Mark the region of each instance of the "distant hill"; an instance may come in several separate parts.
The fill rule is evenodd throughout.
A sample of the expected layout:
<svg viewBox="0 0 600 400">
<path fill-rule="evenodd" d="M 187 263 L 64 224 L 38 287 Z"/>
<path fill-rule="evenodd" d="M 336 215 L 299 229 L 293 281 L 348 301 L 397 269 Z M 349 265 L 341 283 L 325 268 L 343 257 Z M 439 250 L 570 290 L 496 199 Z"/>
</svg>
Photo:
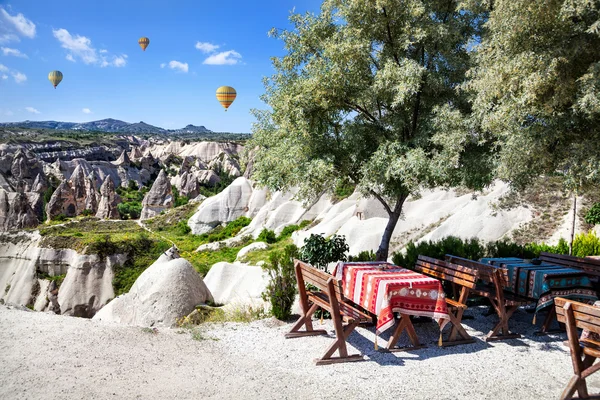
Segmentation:
<svg viewBox="0 0 600 400">
<path fill-rule="evenodd" d="M 151 125 L 141 121 L 137 123 L 128 123 L 124 121 L 109 118 L 101 120 L 82 123 L 65 122 L 55 121 L 30 121 L 16 122 L 0 123 L 0 127 L 13 127 L 32 129 L 74 130 L 77 131 L 99 131 L 113 133 L 150 134 L 183 134 L 206 133 L 212 133 L 212 131 L 203 126 L 188 125 L 180 129 L 169 130 Z"/>
</svg>

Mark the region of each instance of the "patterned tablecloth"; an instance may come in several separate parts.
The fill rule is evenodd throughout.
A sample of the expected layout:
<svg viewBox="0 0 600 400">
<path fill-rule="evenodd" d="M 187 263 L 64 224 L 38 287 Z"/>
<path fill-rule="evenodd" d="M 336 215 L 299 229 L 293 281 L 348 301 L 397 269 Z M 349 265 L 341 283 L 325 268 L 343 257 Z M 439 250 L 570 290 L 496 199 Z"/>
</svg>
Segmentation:
<svg viewBox="0 0 600 400">
<path fill-rule="evenodd" d="M 546 263 L 535 265 L 518 258 L 482 258 L 481 262 L 508 269 L 509 290 L 519 295 L 537 300 L 536 312 L 553 304 L 554 297 L 562 297 L 579 300 L 585 302 L 592 302 L 598 299 L 589 277 L 583 272 L 577 269 Z"/>
<path fill-rule="evenodd" d="M 440 281 L 431 277 L 384 262 L 338 262 L 333 274 L 341 281 L 345 297 L 377 316 L 377 325 L 376 330 L 377 335 L 393 326 L 395 322 L 393 313 L 398 312 L 411 315 L 431 317 L 439 323 L 442 329 L 449 320 L 448 311 L 443 288 Z"/>
</svg>

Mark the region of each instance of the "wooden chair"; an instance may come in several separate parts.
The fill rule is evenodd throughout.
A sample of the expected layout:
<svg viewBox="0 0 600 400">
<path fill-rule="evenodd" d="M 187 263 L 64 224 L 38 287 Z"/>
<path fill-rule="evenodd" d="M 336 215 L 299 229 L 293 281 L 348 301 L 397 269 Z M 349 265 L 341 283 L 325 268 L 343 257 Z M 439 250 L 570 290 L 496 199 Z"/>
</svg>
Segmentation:
<svg viewBox="0 0 600 400">
<path fill-rule="evenodd" d="M 476 269 L 479 274 L 480 281 L 470 293 L 487 298 L 491 303 L 499 318 L 499 321 L 485 337 L 485 341 L 491 341 L 516 338 L 522 337 L 520 334 L 510 332 L 508 322 L 512 315 L 520 306 L 534 303 L 533 300 L 507 292 L 504 289 L 509 286 L 508 270 L 501 268 L 496 268 L 490 265 L 467 259 L 447 254 L 445 259 L 452 263 Z"/>
<path fill-rule="evenodd" d="M 302 314 L 285 338 L 290 338 L 319 335 L 326 335 L 327 331 L 313 328 L 312 316 L 319 307 L 330 312 L 335 328 L 336 340 L 327 350 L 322 358 L 314 360 L 317 365 L 331 364 L 332 363 L 365 360 L 361 354 L 348 355 L 346 340 L 354 329 L 361 323 L 373 323 L 373 318 L 353 305 L 344 297 L 340 282 L 334 277 L 303 262 L 295 259 L 295 270 L 298 286 Z M 306 284 L 310 284 L 316 287 L 318 291 L 306 291 Z M 331 357 L 337 350 L 340 357 Z M 304 326 L 304 331 L 299 330 Z"/>
<path fill-rule="evenodd" d="M 450 320 L 452 327 L 446 339 L 441 339 L 441 346 L 446 346 L 470 343 L 475 341 L 465 330 L 461 323 L 464 312 L 467 308 L 466 302 L 470 291 L 475 288 L 478 277 L 477 270 L 467 267 L 425 256 L 419 255 L 414 269 L 418 272 L 446 281 L 450 282 L 460 288 L 460 293 L 457 300 L 446 298 Z M 460 336 L 457 340 L 457 335 Z"/>
<path fill-rule="evenodd" d="M 558 297 L 554 299 L 556 312 L 558 320 L 566 325 L 574 375 L 571 379 L 561 395 L 561 399 L 571 399 L 577 390 L 580 398 L 589 398 L 585 379 L 600 369 L 600 363 L 593 364 L 596 358 L 600 357 L 600 342 L 592 338 L 579 338 L 577 328 L 581 328 L 593 333 L 600 334 L 600 308 Z"/>
<path fill-rule="evenodd" d="M 559 265 L 573 268 L 581 270 L 587 274 L 597 278 L 600 277 L 600 259 L 586 258 L 588 257 L 583 258 L 566 255 L 556 254 L 544 252 L 541 252 L 539 258 L 541 261 L 556 265 Z"/>
</svg>

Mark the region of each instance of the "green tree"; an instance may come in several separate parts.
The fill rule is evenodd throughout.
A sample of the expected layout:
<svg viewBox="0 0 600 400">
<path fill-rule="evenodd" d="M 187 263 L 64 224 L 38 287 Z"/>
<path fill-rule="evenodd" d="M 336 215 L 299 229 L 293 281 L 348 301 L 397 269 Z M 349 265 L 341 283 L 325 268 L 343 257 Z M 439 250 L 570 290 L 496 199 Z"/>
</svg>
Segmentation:
<svg viewBox="0 0 600 400">
<path fill-rule="evenodd" d="M 541 174 L 561 174 L 564 178 L 565 187 L 575 194 L 591 182 L 598 182 L 600 145 L 600 39 L 599 3 L 585 0 L 496 0 L 485 26 L 485 35 L 475 54 L 476 66 L 469 72 L 471 79 L 467 87 L 473 92 L 473 115 L 483 134 L 491 137 L 497 144 L 496 174 L 519 190 Z"/>
<path fill-rule="evenodd" d="M 253 178 L 276 191 L 298 185 L 300 199 L 312 199 L 344 182 L 356 185 L 363 195 L 374 197 L 381 202 L 390 217 L 376 255 L 379 260 L 387 259 L 392 233 L 401 215 L 405 200 L 425 187 L 464 184 L 478 188 L 489 182 L 491 168 L 480 154 L 488 150 L 473 133 L 467 122 L 470 108 L 465 94 L 457 90 L 470 66 L 469 45 L 480 33 L 483 9 L 459 1 L 421 0 L 400 1 L 396 0 L 324 0 L 319 14 L 291 14 L 292 30 L 272 30 L 272 35 L 283 40 L 287 54 L 272 60 L 276 73 L 265 80 L 266 92 L 262 98 L 271 110 L 252 110 L 257 120 L 253 128 L 253 139 L 247 148 L 256 149 Z"/>
</svg>

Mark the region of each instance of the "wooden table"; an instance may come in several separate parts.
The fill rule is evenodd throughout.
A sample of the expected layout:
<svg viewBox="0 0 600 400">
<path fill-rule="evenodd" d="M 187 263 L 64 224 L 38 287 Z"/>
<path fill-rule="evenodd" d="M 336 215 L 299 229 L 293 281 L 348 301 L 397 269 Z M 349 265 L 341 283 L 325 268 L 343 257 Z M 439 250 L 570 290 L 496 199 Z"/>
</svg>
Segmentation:
<svg viewBox="0 0 600 400">
<path fill-rule="evenodd" d="M 394 326 L 396 322 L 394 318 L 394 312 L 400 313 L 400 320 L 388 342 L 385 349 L 391 351 L 418 349 L 424 347 L 419 341 L 409 316 L 424 316 L 432 318 L 438 322 L 441 330 L 450 319 L 441 282 L 431 277 L 384 262 L 341 262 L 336 265 L 333 275 L 342 282 L 344 296 L 371 313 L 377 316 L 376 334 L 378 335 Z M 396 343 L 405 329 L 413 346 L 406 348 L 395 348 Z"/>
<path fill-rule="evenodd" d="M 535 313 L 550 306 L 554 306 L 554 298 L 560 297 L 587 302 L 592 302 L 598 299 L 589 276 L 582 270 L 544 262 L 535 265 L 522 259 L 512 257 L 510 258 L 482 258 L 481 262 L 486 263 L 498 268 L 503 268 L 507 270 L 509 281 L 507 289 L 518 295 L 530 298 L 537 301 Z M 555 315 L 555 308 L 551 307 L 542 327 L 542 332 L 546 332 Z"/>
</svg>

